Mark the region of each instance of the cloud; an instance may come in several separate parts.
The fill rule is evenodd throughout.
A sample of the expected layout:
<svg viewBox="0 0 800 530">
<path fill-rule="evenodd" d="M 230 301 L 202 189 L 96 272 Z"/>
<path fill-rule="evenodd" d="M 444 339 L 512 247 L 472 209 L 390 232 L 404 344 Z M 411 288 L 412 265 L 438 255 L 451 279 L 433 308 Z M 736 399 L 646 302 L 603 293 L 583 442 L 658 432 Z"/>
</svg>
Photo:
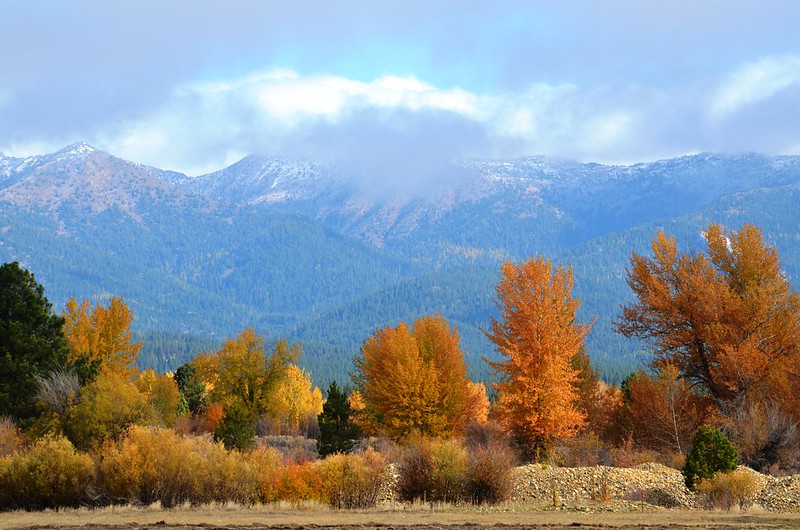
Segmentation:
<svg viewBox="0 0 800 530">
<path fill-rule="evenodd" d="M 784 55 L 777 57 L 767 57 L 755 62 L 745 64 L 727 76 L 712 96 L 709 112 L 709 116 L 715 120 L 722 120 L 729 116 L 738 112 L 745 108 L 762 102 L 771 98 L 781 91 L 793 86 L 800 86 L 800 55 Z"/>
</svg>

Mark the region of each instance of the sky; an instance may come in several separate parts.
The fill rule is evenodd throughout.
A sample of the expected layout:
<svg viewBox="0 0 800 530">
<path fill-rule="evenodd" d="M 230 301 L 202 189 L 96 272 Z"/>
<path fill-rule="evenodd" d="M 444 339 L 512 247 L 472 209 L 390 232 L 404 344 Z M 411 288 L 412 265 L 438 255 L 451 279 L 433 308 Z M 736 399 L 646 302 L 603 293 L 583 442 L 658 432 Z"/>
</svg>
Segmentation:
<svg viewBox="0 0 800 530">
<path fill-rule="evenodd" d="M 338 1 L 78 0 L 0 0 L 0 154 L 19 156 L 48 153 L 80 140 L 132 161 L 197 175 L 223 168 L 250 153 L 353 164 L 375 178 L 392 168 L 397 179 L 409 174 L 427 175 L 450 160 L 468 158 L 511 158 L 533 155 L 615 164 L 629 164 L 701 152 L 800 154 L 800 2 L 793 0 L 640 0 L 476 1 L 466 0 Z"/>
</svg>

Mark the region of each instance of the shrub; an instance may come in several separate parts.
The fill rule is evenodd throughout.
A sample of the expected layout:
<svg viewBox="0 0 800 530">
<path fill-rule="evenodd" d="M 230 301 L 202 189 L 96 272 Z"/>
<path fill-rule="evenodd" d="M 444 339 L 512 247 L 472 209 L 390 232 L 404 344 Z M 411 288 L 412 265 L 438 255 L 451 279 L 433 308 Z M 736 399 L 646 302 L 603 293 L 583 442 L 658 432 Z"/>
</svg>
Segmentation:
<svg viewBox="0 0 800 530">
<path fill-rule="evenodd" d="M 411 501 L 419 499 L 430 501 L 455 502 L 464 499 L 466 484 L 466 475 L 468 467 L 468 455 L 466 449 L 455 440 L 423 440 L 408 447 L 399 464 L 398 491 L 402 499 Z"/>
<path fill-rule="evenodd" d="M 239 453 L 226 451 L 223 446 L 202 438 L 181 436 L 171 430 L 133 427 L 125 438 L 116 445 L 108 447 L 100 464 L 100 481 L 102 490 L 112 502 L 136 503 L 149 504 L 157 501 L 166 508 L 186 503 L 196 504 L 236 502 L 245 505 L 252 505 L 260 500 L 258 478 L 253 471 L 250 460 Z"/>
<path fill-rule="evenodd" d="M 730 441 L 719 429 L 709 426 L 704 426 L 699 428 L 694 436 L 692 449 L 686 458 L 686 462 L 682 470 L 686 485 L 690 490 L 694 489 L 695 483 L 699 480 L 712 478 L 716 473 L 736 470 L 738 455 Z"/>
<path fill-rule="evenodd" d="M 361 454 L 348 454 L 336 453 L 317 463 L 313 467 L 313 471 L 321 478 L 322 488 L 320 499 L 336 509 L 368 508 L 377 504 L 385 468 L 385 461 L 380 454 L 372 450 L 368 450 Z"/>
<path fill-rule="evenodd" d="M 700 480 L 696 485 L 696 490 L 703 495 L 706 505 L 711 508 L 720 508 L 728 510 L 736 506 L 743 510 L 751 507 L 758 489 L 758 483 L 755 476 L 751 473 L 746 471 L 735 471 L 730 473 L 716 473 L 713 477 Z"/>
<path fill-rule="evenodd" d="M 475 504 L 493 504 L 501 502 L 510 496 L 513 486 L 512 473 L 517 461 L 516 454 L 508 444 L 498 441 L 488 444 L 475 447 L 469 452 L 469 466 L 467 472 L 465 490 L 466 498 Z"/>
<path fill-rule="evenodd" d="M 94 502 L 90 494 L 95 478 L 95 468 L 92 459 L 87 455 L 78 453 L 70 442 L 62 437 L 47 437 L 37 442 L 27 452 L 19 452 L 0 458 L 0 509 L 37 509 L 80 506 Z"/>
<path fill-rule="evenodd" d="M 558 440 L 551 451 L 551 456 L 557 465 L 564 467 L 588 467 L 600 465 L 607 465 L 611 463 L 610 449 L 595 432 L 585 432 L 574 438 Z"/>
<path fill-rule="evenodd" d="M 21 434 L 19 430 L 12 419 L 7 417 L 0 417 L 0 457 L 6 456 L 14 453 L 22 448 L 23 443 Z"/>
</svg>

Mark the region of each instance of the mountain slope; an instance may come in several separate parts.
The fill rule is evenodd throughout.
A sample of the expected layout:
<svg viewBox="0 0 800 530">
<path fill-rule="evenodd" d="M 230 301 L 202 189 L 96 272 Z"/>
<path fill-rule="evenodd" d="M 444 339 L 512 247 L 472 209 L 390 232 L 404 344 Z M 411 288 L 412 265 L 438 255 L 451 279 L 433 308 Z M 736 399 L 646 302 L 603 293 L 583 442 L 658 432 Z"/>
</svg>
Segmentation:
<svg viewBox="0 0 800 530">
<path fill-rule="evenodd" d="M 46 287 L 48 297 L 59 307 L 71 296 L 96 300 L 122 294 L 134 310 L 136 330 L 155 341 L 142 357 L 162 369 L 173 368 L 199 349 L 252 325 L 269 337 L 285 336 L 305 344 L 304 362 L 321 385 L 335 378 L 343 382 L 361 342 L 378 328 L 438 311 L 459 327 L 473 375 L 489 376 L 481 357 L 494 355 L 483 333 L 496 309 L 492 301 L 500 260 L 525 258 L 540 253 L 574 267 L 577 294 L 584 302 L 579 318 L 595 325 L 586 347 L 609 379 L 618 379 L 642 357 L 641 345 L 613 334 L 612 323 L 629 294 L 624 277 L 631 251 L 647 252 L 654 232 L 662 227 L 689 248 L 702 247 L 701 231 L 711 220 L 737 228 L 744 222 L 757 223 L 780 251 L 791 279 L 800 278 L 800 157 L 699 155 L 632 166 L 604 166 L 532 157 L 519 160 L 458 162 L 448 178 L 408 194 L 383 186 L 373 188 L 346 168 L 252 156 L 219 172 L 195 178 L 121 160 L 85 144 L 77 144 L 53 154 L 26 158 L 0 157 L 0 261 L 20 260 Z"/>
</svg>

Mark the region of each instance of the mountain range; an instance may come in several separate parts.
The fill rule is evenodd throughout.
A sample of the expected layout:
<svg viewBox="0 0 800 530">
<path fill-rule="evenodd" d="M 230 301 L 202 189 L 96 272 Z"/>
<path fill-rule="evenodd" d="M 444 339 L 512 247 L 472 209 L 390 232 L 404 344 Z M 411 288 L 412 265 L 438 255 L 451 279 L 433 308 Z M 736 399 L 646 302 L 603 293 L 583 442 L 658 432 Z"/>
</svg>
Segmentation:
<svg viewBox="0 0 800 530">
<path fill-rule="evenodd" d="M 796 286 L 800 271 L 800 157 L 784 156 L 703 154 L 626 166 L 611 166 L 537 157 L 508 160 L 460 160 L 441 170 L 441 178 L 425 182 L 339 165 L 252 155 L 216 173 L 193 177 L 126 161 L 81 142 L 51 154 L 22 158 L 0 156 L 0 261 L 18 261 L 33 272 L 58 310 L 69 297 L 98 301 L 120 294 L 136 313 L 135 329 L 145 342 L 140 364 L 171 370 L 201 350 L 215 347 L 221 339 L 251 326 L 271 338 L 284 337 L 304 343 L 302 362 L 322 386 L 332 379 L 344 380 L 362 341 L 380 327 L 437 311 L 458 327 L 474 377 L 489 377 L 481 357 L 495 355 L 482 332 L 496 313 L 493 298 L 500 263 L 541 254 L 574 268 L 577 295 L 582 299 L 581 320 L 596 321 L 586 349 L 605 377 L 616 381 L 643 359 L 642 346 L 612 333 L 612 322 L 630 296 L 624 278 L 631 251 L 646 252 L 657 229 L 676 236 L 686 250 L 702 249 L 702 228 L 715 221 L 737 229 L 745 222 L 758 224 L 783 258 L 786 273 Z"/>
</svg>

